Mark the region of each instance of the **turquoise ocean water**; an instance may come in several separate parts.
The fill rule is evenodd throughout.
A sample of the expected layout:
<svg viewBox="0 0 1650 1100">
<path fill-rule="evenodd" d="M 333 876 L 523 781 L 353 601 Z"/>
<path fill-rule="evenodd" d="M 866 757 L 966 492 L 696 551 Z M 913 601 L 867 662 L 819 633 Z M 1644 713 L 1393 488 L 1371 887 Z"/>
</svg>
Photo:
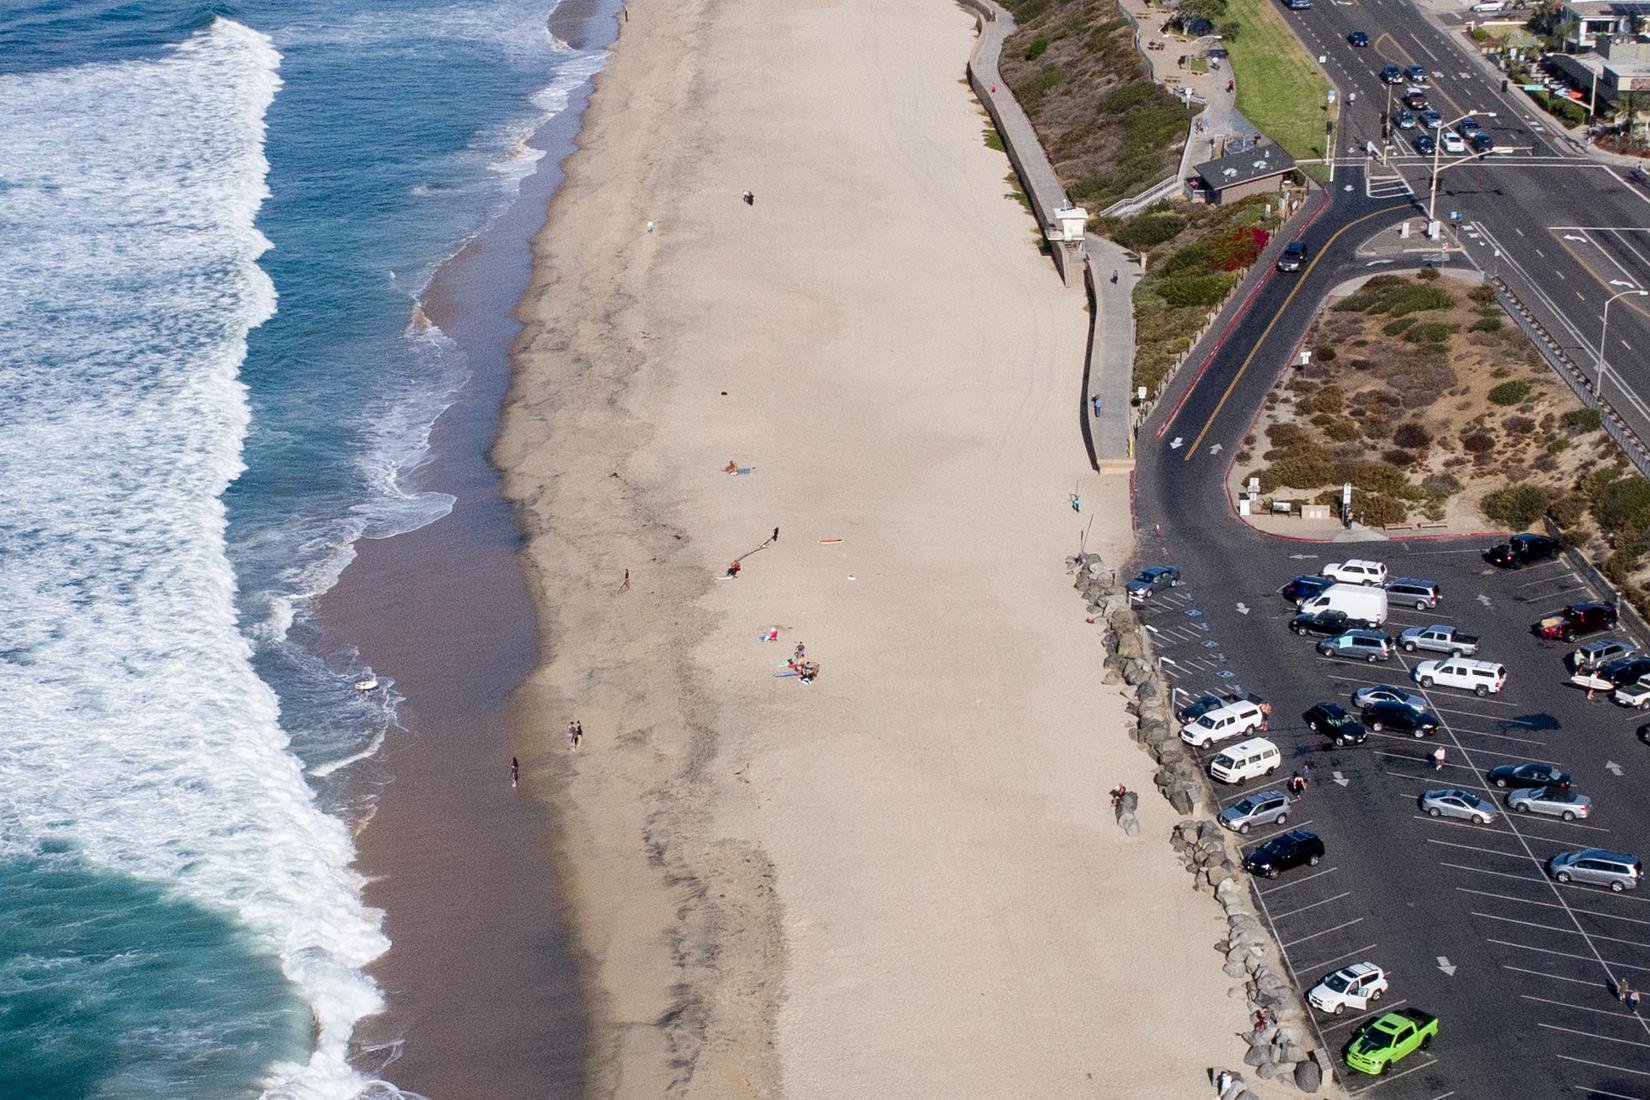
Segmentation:
<svg viewBox="0 0 1650 1100">
<path fill-rule="evenodd" d="M 351 827 L 372 807 L 374 751 L 396 733 L 393 682 L 359 693 L 351 685 L 371 672 L 309 617 L 312 599 L 333 585 L 357 540 L 412 529 L 445 515 L 450 499 L 404 488 L 424 457 L 430 426 L 467 377 L 462 353 L 422 316 L 418 299 L 435 269 L 506 207 L 540 155 L 525 142 L 596 71 L 602 55 L 568 48 L 547 31 L 552 0 L 268 0 L 207 4 L 165 0 L 15 0 L 0 6 L 0 694 L 0 1098 L 344 1097 L 395 1093 L 348 1064 L 354 1026 L 383 1003 L 363 968 L 390 947 L 352 869 Z"/>
</svg>

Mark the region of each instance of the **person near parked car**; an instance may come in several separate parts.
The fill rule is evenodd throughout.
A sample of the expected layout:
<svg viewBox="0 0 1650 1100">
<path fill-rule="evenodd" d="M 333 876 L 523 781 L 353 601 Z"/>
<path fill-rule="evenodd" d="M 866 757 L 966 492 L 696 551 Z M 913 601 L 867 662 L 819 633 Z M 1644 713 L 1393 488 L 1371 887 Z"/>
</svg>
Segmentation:
<svg viewBox="0 0 1650 1100">
<path fill-rule="evenodd" d="M 1446 754 L 1446 749 L 1441 745 L 1436 747 L 1432 755 L 1434 769 L 1440 771 L 1444 765 Z"/>
</svg>

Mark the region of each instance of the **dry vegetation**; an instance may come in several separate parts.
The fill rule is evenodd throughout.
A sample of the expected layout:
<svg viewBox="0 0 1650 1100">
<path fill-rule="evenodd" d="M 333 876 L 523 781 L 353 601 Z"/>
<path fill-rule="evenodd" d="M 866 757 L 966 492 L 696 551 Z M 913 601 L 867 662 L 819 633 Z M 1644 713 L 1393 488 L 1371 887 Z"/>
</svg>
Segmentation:
<svg viewBox="0 0 1650 1100">
<path fill-rule="evenodd" d="M 1184 105 L 1152 80 L 1149 67 L 1134 47 L 1132 25 L 1121 14 L 1114 0 L 1004 0 L 1019 25 L 1004 47 L 999 64 L 1001 74 L 1026 112 L 1072 201 L 1097 211 L 1175 174 L 1192 113 Z"/>
<path fill-rule="evenodd" d="M 1262 495 L 1338 504 L 1343 481 L 1355 484 L 1354 507 L 1371 526 L 1433 520 L 1463 531 L 1485 526 L 1522 530 L 1549 516 L 1598 563 L 1629 599 L 1644 607 L 1650 566 L 1650 482 L 1632 472 L 1599 424 L 1598 414 L 1580 403 L 1500 309 L 1488 287 L 1464 284 L 1427 270 L 1415 276 L 1380 275 L 1321 314 L 1306 342 L 1313 355 L 1308 366 L 1288 370 L 1266 405 L 1234 468 L 1260 480 Z"/>
</svg>

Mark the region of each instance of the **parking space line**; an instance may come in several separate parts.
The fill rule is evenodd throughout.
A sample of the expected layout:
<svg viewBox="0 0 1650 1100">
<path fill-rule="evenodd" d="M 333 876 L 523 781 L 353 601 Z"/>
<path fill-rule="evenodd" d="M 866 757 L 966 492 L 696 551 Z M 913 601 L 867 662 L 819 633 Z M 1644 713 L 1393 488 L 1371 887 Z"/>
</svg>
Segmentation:
<svg viewBox="0 0 1650 1100">
<path fill-rule="evenodd" d="M 1595 1034 L 1538 1021 L 1538 1027 L 1594 1039 L 1642 1048 L 1650 1050 L 1650 1043 L 1642 1042 Z"/>
<path fill-rule="evenodd" d="M 1261 895 L 1266 896 L 1322 876 L 1337 870 L 1337 867 L 1330 867 L 1303 877 L 1296 878 L 1267 890 L 1257 890 Z"/>
<path fill-rule="evenodd" d="M 1508 970 L 1528 975 L 1544 977 L 1576 984 L 1580 984 L 1597 990 L 1600 983 L 1595 980 L 1581 979 L 1518 967 L 1507 964 L 1503 964 L 1502 968 Z"/>
<path fill-rule="evenodd" d="M 1379 750 L 1372 750 L 1372 755 L 1404 760 L 1424 765 L 1430 770 L 1436 770 L 1430 756 L 1413 756 L 1406 754 L 1386 752 Z M 1445 768 L 1456 768 L 1476 773 L 1477 769 L 1468 764 L 1445 762 Z M 1409 738 L 1408 741 L 1424 740 L 1420 739 Z"/>
<path fill-rule="evenodd" d="M 1545 883 L 1545 879 L 1539 877 L 1515 874 L 1506 872 L 1492 871 L 1487 869 L 1445 862 L 1440 862 L 1440 866 L 1450 867 L 1456 869 L 1492 876 L 1508 878 L 1531 883 Z"/>
<path fill-rule="evenodd" d="M 1337 1018 L 1337 1022 L 1322 1029 L 1326 1034 L 1340 1029 L 1353 1026 L 1385 1012 L 1394 1010 L 1400 1006 L 1408 1003 L 1406 998 L 1393 1001 L 1383 1002 L 1380 1007 L 1344 1020 Z"/>
<path fill-rule="evenodd" d="M 1312 818 L 1299 821 L 1290 822 L 1268 833 L 1257 834 L 1244 838 L 1246 842 L 1262 843 L 1275 837 L 1296 829 L 1304 828 L 1312 824 Z"/>
<path fill-rule="evenodd" d="M 1514 853 L 1440 840 L 1436 838 L 1426 837 L 1428 843 L 1441 846 L 1475 851 L 1539 864 L 1541 862 L 1528 853 Z M 1508 832 L 1502 835 L 1513 835 Z"/>
<path fill-rule="evenodd" d="M 1591 1098 L 1605 1098 L 1605 1100 L 1644 1100 L 1644 1098 L 1606 1091 L 1595 1087 L 1575 1084 L 1569 1086 L 1578 1091 L 1585 1093 Z"/>
<path fill-rule="evenodd" d="M 1376 1079 L 1372 1083 L 1356 1089 L 1348 1089 L 1349 1095 L 1360 1095 L 1412 1073 L 1429 1068 L 1437 1064 L 1437 1059 L 1428 1056 L 1427 1060 L 1408 1069 L 1394 1073 L 1389 1073 Z"/>
<path fill-rule="evenodd" d="M 1455 887 L 1457 891 L 1528 905 L 1551 908 L 1564 908 L 1560 903 L 1526 899 L 1463 887 Z M 1650 926 L 1650 920 L 1613 914 L 1594 910 L 1577 908 L 1572 906 L 1571 911 L 1577 913 L 1636 924 Z"/>
<path fill-rule="evenodd" d="M 1605 961 L 1608 966 L 1629 970 L 1650 972 L 1650 966 L 1643 966 L 1614 961 L 1606 961 L 1594 956 L 1581 955 L 1486 937 L 1486 942 L 1532 952 L 1586 962 L 1598 962 Z"/>
<path fill-rule="evenodd" d="M 1519 919 L 1476 911 L 1471 911 L 1472 916 L 1555 932 L 1560 934 L 1579 935 L 1592 939 L 1646 949 L 1650 949 L 1650 944 L 1632 940 L 1609 936 L 1598 933 L 1591 933 L 1576 929 L 1567 929 Z"/>
<path fill-rule="evenodd" d="M 1632 1020 L 1637 1020 L 1636 1016 L 1630 1012 L 1605 1009 L 1589 1006 L 1579 1005 L 1528 994 L 1519 994 L 1521 999 L 1558 1006 L 1585 1012 Z"/>
<path fill-rule="evenodd" d="M 1526 738 L 1517 737 L 1510 735 L 1474 730 L 1463 730 L 1454 731 L 1459 735 L 1489 738 L 1537 747 L 1544 747 L 1547 742 Z"/>
<path fill-rule="evenodd" d="M 1312 933 L 1281 945 L 1286 948 L 1295 946 L 1356 924 L 1361 923 L 1365 918 L 1358 917 L 1353 919 L 1320 931 Z"/>
<path fill-rule="evenodd" d="M 1329 966 L 1342 960 L 1355 957 L 1364 957 L 1377 948 L 1379 943 L 1372 943 L 1364 946 L 1321 961 L 1303 969 L 1307 973 L 1316 973 Z"/>
<path fill-rule="evenodd" d="M 1560 572 L 1556 572 L 1548 576 L 1536 578 L 1514 586 L 1514 590 L 1519 590 L 1541 584 L 1550 583 L 1555 580 L 1572 579 L 1577 579 L 1575 573 L 1571 570 L 1566 568 Z"/>
<path fill-rule="evenodd" d="M 1309 904 L 1290 911 L 1274 914 L 1274 920 L 1280 920 L 1332 902 L 1350 896 L 1351 891 L 1347 891 Z"/>
<path fill-rule="evenodd" d="M 1634 1074 L 1638 1076 L 1650 1078 L 1650 1071 L 1632 1069 L 1560 1054 L 1555 1057 L 1566 1061 L 1583 1064 L 1614 1071 Z"/>
</svg>

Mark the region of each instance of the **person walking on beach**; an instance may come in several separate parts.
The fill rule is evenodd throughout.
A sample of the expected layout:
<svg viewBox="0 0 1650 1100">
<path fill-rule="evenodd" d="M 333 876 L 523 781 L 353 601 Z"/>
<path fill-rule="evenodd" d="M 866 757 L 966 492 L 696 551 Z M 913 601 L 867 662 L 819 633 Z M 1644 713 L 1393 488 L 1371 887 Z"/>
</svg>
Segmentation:
<svg viewBox="0 0 1650 1100">
<path fill-rule="evenodd" d="M 770 541 L 776 543 L 779 539 L 780 528 L 776 526 L 773 531 Z"/>
<path fill-rule="evenodd" d="M 519 762 L 518 758 L 513 756 L 511 763 L 511 780 L 513 789 L 517 787 L 519 782 Z"/>
<path fill-rule="evenodd" d="M 1446 750 L 1441 744 L 1432 752 L 1432 757 L 1435 771 L 1440 771 L 1444 765 L 1446 754 Z"/>
<path fill-rule="evenodd" d="M 568 738 L 571 751 L 577 751 L 582 740 L 582 725 L 578 720 L 573 720 L 569 722 L 568 733 Z"/>
<path fill-rule="evenodd" d="M 747 206 L 754 206 L 754 193 L 748 189 L 743 192 L 742 199 Z"/>
<path fill-rule="evenodd" d="M 627 567 L 624 571 L 623 579 L 621 587 L 621 591 L 627 591 L 631 590 L 631 582 L 630 571 Z"/>
</svg>

